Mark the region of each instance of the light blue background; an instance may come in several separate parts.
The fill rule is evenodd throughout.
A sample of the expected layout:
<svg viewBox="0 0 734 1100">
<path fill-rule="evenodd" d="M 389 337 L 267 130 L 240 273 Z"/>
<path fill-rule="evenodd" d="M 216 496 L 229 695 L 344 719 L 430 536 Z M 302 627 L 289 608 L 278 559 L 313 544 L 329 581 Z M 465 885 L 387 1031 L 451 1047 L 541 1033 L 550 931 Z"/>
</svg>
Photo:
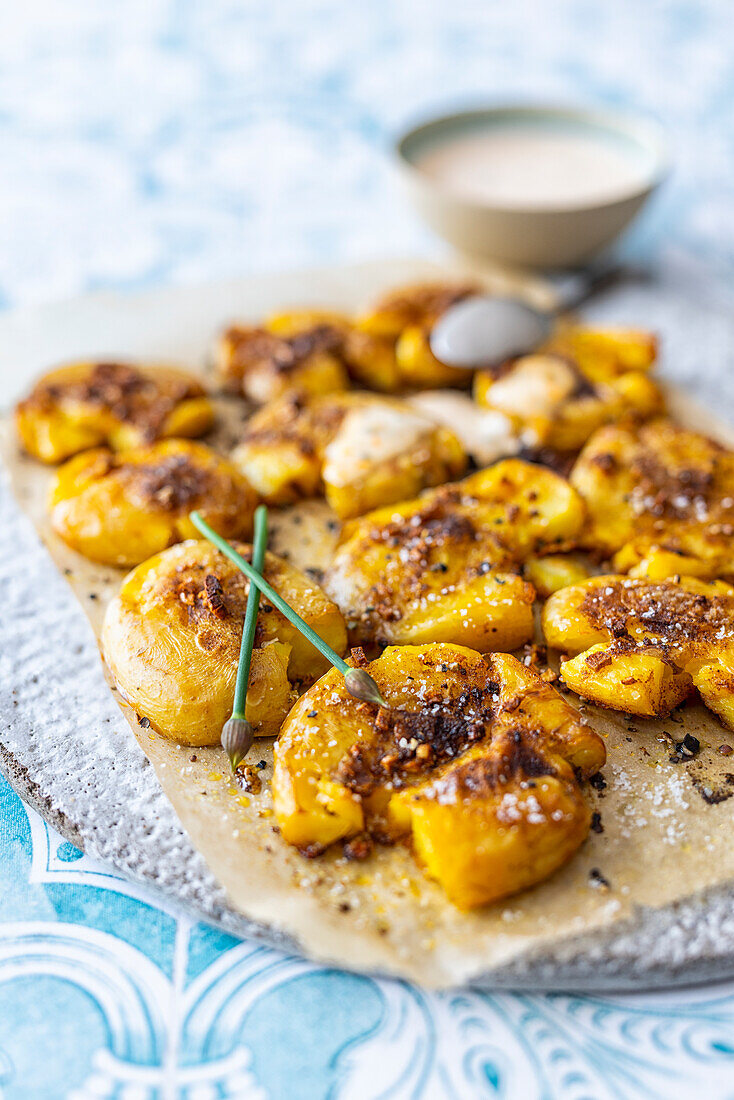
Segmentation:
<svg viewBox="0 0 734 1100">
<path fill-rule="evenodd" d="M 627 244 L 636 256 L 654 257 L 698 298 L 727 300 L 734 258 L 734 12 L 730 2 L 587 0 L 416 3 L 405 0 L 306 3 L 169 0 L 26 0 L 0 9 L 0 305 L 11 306 L 57 299 L 102 287 L 139 288 L 309 263 L 392 254 L 438 253 L 441 249 L 398 200 L 386 151 L 392 131 L 433 108 L 492 98 L 580 99 L 641 108 L 656 114 L 669 130 L 676 163 L 674 179 Z M 632 998 L 424 995 L 403 985 L 335 974 L 226 937 L 166 910 L 62 841 L 4 785 L 0 795 L 0 1096 L 9 1098 L 112 1097 L 139 1100 L 167 1097 L 412 1097 L 613 1098 L 693 1096 L 705 1081 L 709 1098 L 734 1097 L 734 988 Z"/>
</svg>

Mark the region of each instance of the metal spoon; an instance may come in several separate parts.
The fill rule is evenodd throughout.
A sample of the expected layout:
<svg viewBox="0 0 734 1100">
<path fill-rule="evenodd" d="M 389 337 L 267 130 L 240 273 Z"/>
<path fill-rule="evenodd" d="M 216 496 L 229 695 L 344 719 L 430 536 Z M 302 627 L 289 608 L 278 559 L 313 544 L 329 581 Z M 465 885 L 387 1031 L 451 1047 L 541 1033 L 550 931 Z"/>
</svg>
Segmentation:
<svg viewBox="0 0 734 1100">
<path fill-rule="evenodd" d="M 620 267 L 607 262 L 585 270 L 550 277 L 556 293 L 556 308 L 551 312 L 544 312 L 517 298 L 485 295 L 468 297 L 448 309 L 438 321 L 431 332 L 430 345 L 434 355 L 442 364 L 462 369 L 474 369 L 490 366 L 509 358 L 531 352 L 548 337 L 555 320 L 560 313 L 577 307 L 595 291 L 619 275 Z"/>
</svg>

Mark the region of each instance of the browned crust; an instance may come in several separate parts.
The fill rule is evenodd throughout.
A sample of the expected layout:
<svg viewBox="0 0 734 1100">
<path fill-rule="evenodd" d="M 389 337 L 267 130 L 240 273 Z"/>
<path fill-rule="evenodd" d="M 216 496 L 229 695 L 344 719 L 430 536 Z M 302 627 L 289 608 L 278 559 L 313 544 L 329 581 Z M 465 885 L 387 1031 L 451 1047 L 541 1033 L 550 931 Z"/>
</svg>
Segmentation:
<svg viewBox="0 0 734 1100">
<path fill-rule="evenodd" d="M 398 315 L 403 326 L 421 325 L 426 328 L 432 327 L 443 313 L 453 305 L 480 291 L 478 284 L 467 282 L 453 284 L 441 283 L 426 284 L 394 290 L 381 297 L 374 307 L 373 313 L 385 312 Z"/>
<path fill-rule="evenodd" d="M 287 375 L 295 370 L 314 355 L 326 353 L 340 354 L 343 346 L 343 335 L 336 327 L 326 324 L 318 324 L 289 337 L 278 335 L 260 327 L 231 326 L 223 333 L 223 342 L 226 349 L 225 375 L 232 380 L 240 379 L 251 370 L 265 366 L 276 374 Z"/>
<path fill-rule="evenodd" d="M 153 441 L 159 437 L 166 420 L 175 407 L 185 399 L 203 396 L 205 392 L 202 386 L 192 378 L 183 375 L 177 376 L 168 373 L 159 376 L 128 364 L 112 362 L 101 362 L 93 365 L 88 373 L 78 378 L 40 381 L 26 400 L 17 407 L 26 412 L 51 413 L 66 402 L 76 402 L 93 408 L 107 411 L 119 421 L 133 425 L 139 430 L 142 440 Z"/>
<path fill-rule="evenodd" d="M 691 591 L 671 581 L 655 582 L 633 579 L 611 580 L 607 583 L 596 585 L 587 591 L 578 611 L 597 629 L 606 630 L 614 640 L 615 649 L 621 653 L 637 646 L 628 636 L 628 626 L 633 620 L 649 631 L 651 644 L 663 651 L 672 650 L 684 643 L 706 643 L 715 646 L 734 637 L 734 598 L 725 594 L 707 594 Z"/>
</svg>

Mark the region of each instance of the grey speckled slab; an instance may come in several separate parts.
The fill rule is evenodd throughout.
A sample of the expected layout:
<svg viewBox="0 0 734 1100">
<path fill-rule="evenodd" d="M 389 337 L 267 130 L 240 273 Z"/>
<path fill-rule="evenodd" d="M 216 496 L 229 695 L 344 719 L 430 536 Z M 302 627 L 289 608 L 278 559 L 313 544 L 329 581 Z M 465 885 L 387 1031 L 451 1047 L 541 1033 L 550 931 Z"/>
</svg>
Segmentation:
<svg viewBox="0 0 734 1100">
<path fill-rule="evenodd" d="M 94 636 L 78 604 L 4 484 L 0 489 L 0 747 L 2 768 L 16 789 L 72 842 L 198 916 L 236 935 L 255 936 L 286 950 L 298 947 L 274 930 L 256 925 L 228 907 L 224 894 L 189 841 L 105 684 Z M 734 890 L 727 888 L 661 911 L 642 911 L 632 920 L 598 936 L 567 940 L 561 946 L 485 974 L 479 985 L 538 989 L 637 989 L 734 975 Z M 247 306 L 255 313 L 260 308 L 250 282 L 199 291 L 162 292 L 139 300 L 104 298 L 0 320 L 0 380 L 14 362 L 13 389 L 21 390 L 30 374 L 73 352 L 155 353 L 199 364 L 214 327 Z M 718 316 L 706 327 L 690 309 L 688 337 L 694 343 L 677 364 L 667 356 L 668 375 L 681 380 L 697 378 L 708 399 L 732 395 L 732 324 Z M 681 333 L 681 309 L 648 285 L 623 293 L 619 311 L 611 299 L 596 308 L 605 317 L 646 324 L 654 311 L 641 309 L 641 301 L 657 302 L 653 322 L 667 332 L 667 319 Z M 334 302 L 338 301 L 352 275 L 333 272 Z M 392 267 L 395 282 L 411 275 L 404 264 Z M 297 301 L 304 282 L 293 276 L 292 301 Z M 727 379 L 718 390 L 714 362 Z"/>
</svg>

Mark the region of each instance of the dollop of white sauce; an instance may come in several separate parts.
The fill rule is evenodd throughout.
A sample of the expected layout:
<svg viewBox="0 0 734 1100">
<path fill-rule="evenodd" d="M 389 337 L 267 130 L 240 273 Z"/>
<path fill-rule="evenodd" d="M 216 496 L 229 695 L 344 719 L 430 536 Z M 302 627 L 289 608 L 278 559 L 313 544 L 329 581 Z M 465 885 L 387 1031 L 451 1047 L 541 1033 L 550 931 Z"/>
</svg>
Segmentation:
<svg viewBox="0 0 734 1100">
<path fill-rule="evenodd" d="M 324 454 L 323 480 L 336 486 L 343 486 L 364 480 L 374 468 L 413 450 L 423 442 L 427 442 L 434 429 L 434 421 L 407 407 L 403 408 L 387 403 L 376 402 L 351 409 L 343 420 L 336 435 L 326 448 Z"/>
<path fill-rule="evenodd" d="M 409 398 L 410 403 L 428 416 L 435 422 L 451 430 L 459 439 L 466 451 L 479 467 L 488 465 L 500 458 L 516 454 L 519 449 L 519 441 L 514 433 L 512 422 L 503 414 L 494 410 L 481 408 L 468 395 L 449 390 L 434 390 L 420 393 Z"/>
<path fill-rule="evenodd" d="M 498 379 L 489 390 L 488 399 L 493 407 L 507 413 L 525 417 L 552 417 L 561 404 L 572 394 L 577 384 L 577 378 L 571 367 L 561 359 L 553 356 L 533 355 L 518 360 L 508 373 Z"/>
</svg>

